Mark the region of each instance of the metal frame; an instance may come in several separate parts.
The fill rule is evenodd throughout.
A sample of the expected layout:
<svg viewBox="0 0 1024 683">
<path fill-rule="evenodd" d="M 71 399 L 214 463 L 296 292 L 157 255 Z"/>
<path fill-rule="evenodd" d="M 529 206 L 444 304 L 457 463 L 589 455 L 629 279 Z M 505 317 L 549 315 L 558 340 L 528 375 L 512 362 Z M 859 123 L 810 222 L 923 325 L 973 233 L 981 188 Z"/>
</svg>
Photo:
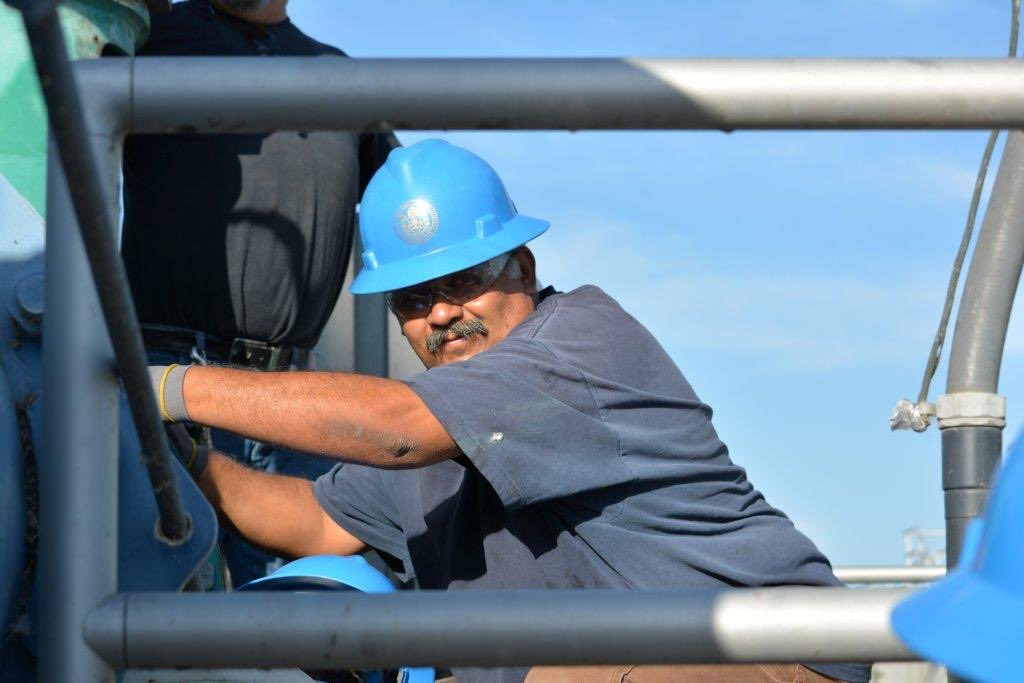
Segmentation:
<svg viewBox="0 0 1024 683">
<path fill-rule="evenodd" d="M 77 63 L 75 71 L 85 98 L 91 134 L 116 140 L 130 132 L 229 132 L 286 129 L 741 129 L 953 129 L 1024 128 L 1024 64 L 1010 60 L 346 60 L 329 59 L 151 58 Z M 784 588 L 719 592 L 590 592 L 406 594 L 391 596 L 123 594 L 102 602 L 85 620 L 85 637 L 110 666 L 235 666 L 453 664 L 484 665 L 554 663 L 894 659 L 910 657 L 889 630 L 888 612 L 904 592 Z M 1010 191 L 1022 183 L 1020 154 L 1006 154 L 996 183 L 1010 192 L 993 205 L 977 246 L 953 342 L 949 390 L 994 391 L 1009 309 L 1024 256 L 1023 208 Z M 72 632 L 77 610 L 42 640 L 43 661 L 59 649 L 66 661 L 88 661 L 92 652 Z M 968 452 L 983 452 L 986 467 L 998 462 L 998 439 L 971 436 L 964 446 L 943 434 L 944 459 L 958 467 Z M 56 573 L 94 570 L 66 565 L 78 557 L 73 540 L 45 529 Z M 105 503 L 86 490 L 91 480 L 73 478 L 63 483 L 86 520 Z M 102 372 L 65 377 L 62 389 L 76 395 L 110 390 Z M 106 568 L 101 586 L 68 585 L 65 596 L 75 606 L 98 601 L 110 586 Z M 66 272 L 50 270 L 49 287 L 64 287 L 63 277 L 82 284 L 80 254 Z M 76 457 L 102 461 L 113 456 L 106 443 L 79 444 Z M 96 541 L 90 558 L 105 558 L 116 550 L 116 532 Z M 58 416 L 51 412 L 48 432 L 70 429 L 73 411 Z M 978 514 L 985 487 L 977 487 L 968 516 Z"/>
<path fill-rule="evenodd" d="M 979 129 L 1024 127 L 1024 62 L 1006 59 L 941 60 L 880 59 L 868 60 L 808 59 L 767 60 L 603 59 L 349 59 L 278 57 L 255 64 L 251 58 L 150 58 L 77 62 L 77 74 L 101 118 L 117 132 L 230 132 L 279 130 L 496 129 L 719 129 Z"/>
<path fill-rule="evenodd" d="M 845 567 L 835 567 L 833 571 L 836 577 L 841 581 L 847 584 L 907 584 L 926 583 L 942 579 L 946 574 L 946 568 L 938 566 L 849 566 Z"/>
<path fill-rule="evenodd" d="M 40 558 L 38 584 L 48 588 L 40 592 L 40 642 L 47 655 L 39 658 L 39 679 L 43 681 L 100 680 L 109 667 L 81 643 L 80 631 L 83 618 L 97 602 L 116 592 L 118 471 L 118 387 L 113 368 L 113 352 L 99 312 L 99 305 L 63 171 L 51 140 L 48 167 L 45 269 L 49 276 L 45 284 L 43 422 L 42 446 L 48 464 L 40 469 Z"/>
<path fill-rule="evenodd" d="M 542 664 L 702 663 L 720 662 L 914 660 L 889 627 L 890 609 L 910 592 L 906 589 L 778 588 L 762 590 L 690 591 L 429 591 L 375 595 L 352 593 L 122 594 L 106 601 L 89 615 L 84 625 L 85 639 L 104 659 L 119 668 L 201 667 L 208 668 L 252 667 L 373 668 L 398 665 L 515 666 Z"/>
</svg>

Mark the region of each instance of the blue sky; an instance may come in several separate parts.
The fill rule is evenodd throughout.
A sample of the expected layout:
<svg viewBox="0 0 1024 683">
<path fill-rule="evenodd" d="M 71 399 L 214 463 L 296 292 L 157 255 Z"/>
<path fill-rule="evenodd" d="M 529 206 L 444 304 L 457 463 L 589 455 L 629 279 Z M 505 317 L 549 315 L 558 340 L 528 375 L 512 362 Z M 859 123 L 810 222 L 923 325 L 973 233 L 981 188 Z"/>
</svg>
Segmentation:
<svg viewBox="0 0 1024 683">
<path fill-rule="evenodd" d="M 406 143 L 437 134 L 483 155 L 500 172 L 521 212 L 552 220 L 552 230 L 534 243 L 542 279 L 564 290 L 588 282 L 604 287 L 657 335 L 704 400 L 714 407 L 717 430 L 756 485 L 838 564 L 902 563 L 902 531 L 911 526 L 941 528 L 943 521 L 938 432 L 890 434 L 886 418 L 899 397 L 915 398 L 986 136 L 984 132 L 787 132 L 441 133 L 407 132 L 400 136 Z M 626 2 L 562 0 L 502 2 L 291 0 L 291 17 L 306 32 L 357 57 L 400 56 L 995 57 L 1005 55 L 1009 21 L 1009 0 L 823 0 Z M 1009 396 L 1009 437 L 1022 425 L 1016 408 L 1024 357 L 1024 326 L 1017 318 L 1011 325 L 1000 390 Z M 932 398 L 944 389 L 943 371 L 933 383 Z"/>
</svg>

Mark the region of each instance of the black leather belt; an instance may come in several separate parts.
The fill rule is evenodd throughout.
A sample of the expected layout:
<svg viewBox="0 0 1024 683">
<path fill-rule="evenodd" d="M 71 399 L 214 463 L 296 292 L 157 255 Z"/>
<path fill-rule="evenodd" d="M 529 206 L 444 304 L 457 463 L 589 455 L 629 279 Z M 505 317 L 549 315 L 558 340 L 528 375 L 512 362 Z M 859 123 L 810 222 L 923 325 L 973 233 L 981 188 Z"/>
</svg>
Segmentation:
<svg viewBox="0 0 1024 683">
<path fill-rule="evenodd" d="M 303 368 L 308 365 L 310 350 L 288 345 L 272 345 L 261 341 L 237 338 L 230 341 L 188 329 L 157 325 L 142 325 L 142 335 L 147 349 L 189 354 L 196 351 L 209 361 L 263 370 L 287 370 L 293 366 Z"/>
</svg>

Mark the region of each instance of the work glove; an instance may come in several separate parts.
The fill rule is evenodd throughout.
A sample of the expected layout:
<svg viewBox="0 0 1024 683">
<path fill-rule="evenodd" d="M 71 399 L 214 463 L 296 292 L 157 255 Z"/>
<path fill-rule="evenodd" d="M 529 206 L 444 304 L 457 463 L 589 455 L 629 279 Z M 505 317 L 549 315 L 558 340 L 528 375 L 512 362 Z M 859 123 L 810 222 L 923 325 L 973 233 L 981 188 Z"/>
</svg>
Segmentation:
<svg viewBox="0 0 1024 683">
<path fill-rule="evenodd" d="M 194 479 L 198 480 L 205 470 L 209 459 L 209 449 L 198 443 L 192 437 L 184 425 L 179 424 L 165 426 L 172 452 L 186 468 Z"/>
<path fill-rule="evenodd" d="M 174 422 L 191 421 L 185 405 L 183 389 L 185 375 L 192 366 L 173 364 L 168 366 L 161 365 L 149 366 L 148 369 L 152 387 L 158 402 L 160 413 L 165 422 Z"/>
</svg>

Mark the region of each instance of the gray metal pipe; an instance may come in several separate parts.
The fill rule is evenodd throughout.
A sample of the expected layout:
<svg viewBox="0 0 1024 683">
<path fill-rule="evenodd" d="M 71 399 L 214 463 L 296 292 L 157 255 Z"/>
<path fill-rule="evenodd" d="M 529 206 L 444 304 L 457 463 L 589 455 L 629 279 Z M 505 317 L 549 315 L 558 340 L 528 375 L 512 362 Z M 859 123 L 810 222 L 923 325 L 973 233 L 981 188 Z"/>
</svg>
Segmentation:
<svg viewBox="0 0 1024 683">
<path fill-rule="evenodd" d="M 354 345 L 353 370 L 358 373 L 381 377 L 389 376 L 388 323 L 390 313 L 383 294 L 356 295 L 353 302 L 354 316 L 353 325 Z M 360 235 L 357 229 L 354 242 L 352 267 L 358 270 L 361 266 L 361 260 L 358 256 L 364 252 Z"/>
<path fill-rule="evenodd" d="M 200 667 L 211 668 L 252 667 L 372 668 L 397 665 L 488 666 L 563 664 L 764 662 L 773 661 L 890 661 L 914 659 L 890 630 L 889 615 L 893 605 L 909 593 L 904 589 L 855 590 L 830 588 L 779 588 L 758 590 L 704 591 L 613 591 L 609 590 L 420 592 L 382 595 L 353 593 L 122 594 L 103 602 L 84 622 L 85 639 L 105 661 L 118 668 Z"/>
<path fill-rule="evenodd" d="M 965 283 L 952 342 L 946 393 L 971 392 L 996 392 L 1008 323 L 1024 259 L 1024 133 L 1015 130 L 1009 134 Z"/>
<path fill-rule="evenodd" d="M 1024 127 L 1024 64 L 1014 60 L 808 59 L 766 60 L 706 59 L 358 59 L 283 57 L 275 58 L 133 58 L 131 82 L 123 78 L 119 97 L 131 96 L 130 132 L 222 132 L 330 129 L 722 129 L 980 129 Z M 86 92 L 105 71 L 122 69 L 113 59 L 79 62 L 75 67 Z"/>
<path fill-rule="evenodd" d="M 946 567 L 928 566 L 849 566 L 834 568 L 834 575 L 846 584 L 909 583 L 926 583 L 941 579 L 946 573 Z"/>
<path fill-rule="evenodd" d="M 996 393 L 1010 314 L 1024 263 L 1024 132 L 1009 133 L 961 298 L 951 349 L 946 393 L 951 394 L 966 392 Z M 958 561 L 966 528 L 971 520 L 983 514 L 992 480 L 1000 462 L 1002 447 L 1002 428 L 991 426 L 962 426 L 942 429 L 943 486 L 945 493 L 947 560 L 950 567 Z"/>
<path fill-rule="evenodd" d="M 81 632 L 82 619 L 101 600 L 116 592 L 118 460 L 118 384 L 113 369 L 113 351 L 99 312 L 100 308 L 61 164 L 51 141 L 48 166 L 45 274 L 43 418 L 45 429 L 41 437 L 45 466 L 40 467 L 40 542 L 39 585 L 46 588 L 40 591 L 39 681 L 48 682 L 112 680 L 112 670 L 84 644 Z"/>
<path fill-rule="evenodd" d="M 65 175 L 92 280 L 99 296 L 100 309 L 108 329 L 142 449 L 141 458 L 146 466 L 160 514 L 160 529 L 166 538 L 175 541 L 187 538 L 191 531 L 171 462 L 168 444 L 146 367 L 147 359 L 123 263 L 120 258 L 115 227 L 116 185 L 109 181 L 117 175 L 116 165 L 104 165 L 100 158 L 108 160 L 117 148 L 117 130 L 89 130 L 89 125 L 112 124 L 121 120 L 115 110 L 126 101 L 123 92 L 98 102 L 89 115 L 81 103 L 54 2 L 17 2 L 23 14 L 26 30 L 47 108 L 51 130 Z M 124 65 L 117 65 L 98 74 L 97 92 L 111 94 L 105 87 L 120 73 L 124 74 Z"/>
</svg>

